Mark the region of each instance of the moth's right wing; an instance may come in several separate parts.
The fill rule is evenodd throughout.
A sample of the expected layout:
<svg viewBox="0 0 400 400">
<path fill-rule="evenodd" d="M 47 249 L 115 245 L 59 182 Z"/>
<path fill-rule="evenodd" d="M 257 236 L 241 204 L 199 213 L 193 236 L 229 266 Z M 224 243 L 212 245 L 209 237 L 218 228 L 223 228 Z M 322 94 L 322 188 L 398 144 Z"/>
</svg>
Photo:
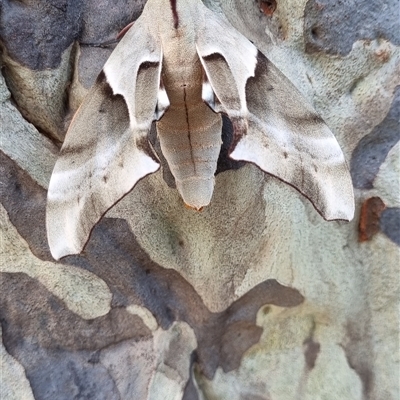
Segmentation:
<svg viewBox="0 0 400 400">
<path fill-rule="evenodd" d="M 326 220 L 339 219 L 351 220 L 354 215 L 354 198 L 351 178 L 341 149 L 333 134 L 313 108 L 290 81 L 248 40 L 225 21 L 208 10 L 204 10 L 203 24 L 198 23 L 197 50 L 204 69 L 206 78 L 203 84 L 203 98 L 215 111 L 225 113 L 231 120 L 234 131 L 234 137 L 229 156 L 235 160 L 252 162 L 264 171 L 275 176 L 294 187 L 311 201 Z"/>
<path fill-rule="evenodd" d="M 46 217 L 47 234 L 51 252 L 55 259 L 82 251 L 93 227 L 108 209 L 130 191 L 139 180 L 159 168 L 159 163 L 149 144 L 147 137 L 152 121 L 161 115 L 166 105 L 165 93 L 161 93 L 160 104 L 160 78 L 162 58 L 161 44 L 158 39 L 151 34 L 145 24 L 139 19 L 123 38 L 109 58 L 95 84 L 74 117 L 57 161 L 49 184 Z"/>
</svg>

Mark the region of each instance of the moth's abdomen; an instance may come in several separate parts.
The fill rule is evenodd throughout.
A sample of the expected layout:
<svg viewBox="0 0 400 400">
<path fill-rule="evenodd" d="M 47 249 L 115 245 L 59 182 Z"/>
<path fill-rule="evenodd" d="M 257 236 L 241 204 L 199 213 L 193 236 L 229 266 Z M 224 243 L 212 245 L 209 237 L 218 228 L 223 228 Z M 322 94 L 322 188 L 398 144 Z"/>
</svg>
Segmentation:
<svg viewBox="0 0 400 400">
<path fill-rule="evenodd" d="M 201 99 L 201 89 L 202 79 L 200 75 L 191 80 L 180 81 L 178 85 L 170 85 L 167 78 L 165 84 L 170 103 L 169 108 L 157 125 L 157 129 L 163 154 L 176 181 L 177 188 L 185 203 L 192 208 L 199 209 L 209 204 L 212 196 L 214 185 L 214 177 L 221 145 L 221 138 L 222 120 L 219 114 L 214 113 Z"/>
<path fill-rule="evenodd" d="M 177 188 L 185 203 L 192 208 L 199 209 L 209 204 L 212 196 L 214 185 L 214 176 L 221 145 L 221 132 L 222 124 L 220 116 L 214 113 L 213 118 L 209 118 L 206 124 L 191 127 L 190 131 L 186 130 L 180 130 L 175 126 L 169 127 L 165 124 L 158 123 L 158 129 L 162 151 L 167 161 L 171 171 L 176 181 Z"/>
</svg>

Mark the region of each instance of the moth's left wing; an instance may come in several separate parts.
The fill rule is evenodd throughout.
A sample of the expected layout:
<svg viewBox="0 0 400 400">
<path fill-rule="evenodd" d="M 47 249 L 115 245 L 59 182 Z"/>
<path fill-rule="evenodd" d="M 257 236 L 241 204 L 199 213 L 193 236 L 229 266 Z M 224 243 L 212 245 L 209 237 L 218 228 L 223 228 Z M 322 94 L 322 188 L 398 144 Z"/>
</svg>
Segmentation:
<svg viewBox="0 0 400 400">
<path fill-rule="evenodd" d="M 217 112 L 225 112 L 231 120 L 234 128 L 234 138 L 230 153 L 230 158 L 252 162 L 264 171 L 273 175 L 293 186 L 309 199 L 326 220 L 339 219 L 352 220 L 354 213 L 354 199 L 351 178 L 342 152 L 333 134 L 311 106 L 289 80 L 250 42 L 226 22 L 218 17 L 210 11 L 206 11 L 207 19 L 206 27 L 199 23 L 198 29 L 197 50 L 207 77 L 203 84 L 203 99 Z"/>
<path fill-rule="evenodd" d="M 46 221 L 48 239 L 53 258 L 58 259 L 69 254 L 75 254 L 81 252 L 93 227 L 107 210 L 132 189 L 139 180 L 159 168 L 159 163 L 150 146 L 147 137 L 152 122 L 168 104 L 164 93 L 160 93 L 160 78 L 162 57 L 161 48 L 157 38 L 153 37 L 145 25 L 139 19 L 126 34 L 105 65 L 103 70 L 72 121 L 49 184 Z"/>
</svg>

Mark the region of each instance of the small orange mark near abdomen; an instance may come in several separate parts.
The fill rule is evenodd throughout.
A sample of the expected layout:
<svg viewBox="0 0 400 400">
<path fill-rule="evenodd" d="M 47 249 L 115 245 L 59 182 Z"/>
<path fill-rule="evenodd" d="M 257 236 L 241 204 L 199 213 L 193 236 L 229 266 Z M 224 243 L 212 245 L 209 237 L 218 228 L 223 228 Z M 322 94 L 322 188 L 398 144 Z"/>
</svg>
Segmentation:
<svg viewBox="0 0 400 400">
<path fill-rule="evenodd" d="M 197 208 L 189 205 L 184 202 L 184 204 L 185 208 L 196 211 L 200 212 L 203 211 L 204 207 Z"/>
</svg>

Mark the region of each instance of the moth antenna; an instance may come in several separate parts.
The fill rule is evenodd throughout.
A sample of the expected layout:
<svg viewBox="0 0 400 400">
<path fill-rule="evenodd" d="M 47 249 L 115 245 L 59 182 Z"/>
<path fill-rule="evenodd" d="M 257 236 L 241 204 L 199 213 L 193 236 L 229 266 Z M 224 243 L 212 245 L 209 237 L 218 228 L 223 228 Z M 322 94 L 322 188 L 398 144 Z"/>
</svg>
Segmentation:
<svg viewBox="0 0 400 400">
<path fill-rule="evenodd" d="M 119 32 L 117 36 L 117 40 L 123 39 L 122 38 L 134 24 L 134 21 L 132 22 L 127 25 Z"/>
<path fill-rule="evenodd" d="M 95 47 L 106 48 L 110 46 L 118 43 L 125 35 L 133 25 L 134 21 L 127 25 L 120 31 L 115 39 L 113 39 L 103 42 L 98 43 L 84 42 L 79 43 L 84 46 Z"/>
<path fill-rule="evenodd" d="M 98 43 L 82 42 L 80 42 L 80 45 L 84 46 L 93 47 L 106 48 L 119 42 L 119 40 L 118 38 L 107 41 Z"/>
</svg>

